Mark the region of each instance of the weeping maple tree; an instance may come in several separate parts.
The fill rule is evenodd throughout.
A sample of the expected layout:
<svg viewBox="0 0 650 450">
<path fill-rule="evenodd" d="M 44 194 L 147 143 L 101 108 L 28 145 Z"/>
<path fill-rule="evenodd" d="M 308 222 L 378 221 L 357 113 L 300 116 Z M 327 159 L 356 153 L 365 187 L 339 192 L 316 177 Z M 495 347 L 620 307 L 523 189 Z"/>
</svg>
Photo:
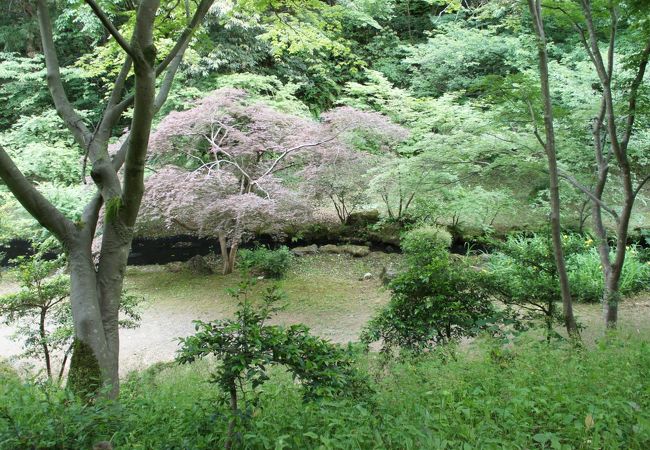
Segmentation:
<svg viewBox="0 0 650 450">
<path fill-rule="evenodd" d="M 311 207 L 287 179 L 292 171 L 310 159 L 305 155 L 313 148 L 328 144 L 333 138 L 321 137 L 318 123 L 310 119 L 283 113 L 261 103 L 252 101 L 243 90 L 225 88 L 214 91 L 185 111 L 173 112 L 162 120 L 152 138 L 152 161 L 166 164 L 148 179 L 142 216 L 144 222 L 162 222 L 168 230 L 191 232 L 203 236 L 219 237 L 224 275 L 233 271 L 238 247 L 247 235 L 257 233 L 278 233 L 285 226 L 302 222 L 309 218 Z M 189 165 L 191 170 L 180 168 Z"/>
</svg>

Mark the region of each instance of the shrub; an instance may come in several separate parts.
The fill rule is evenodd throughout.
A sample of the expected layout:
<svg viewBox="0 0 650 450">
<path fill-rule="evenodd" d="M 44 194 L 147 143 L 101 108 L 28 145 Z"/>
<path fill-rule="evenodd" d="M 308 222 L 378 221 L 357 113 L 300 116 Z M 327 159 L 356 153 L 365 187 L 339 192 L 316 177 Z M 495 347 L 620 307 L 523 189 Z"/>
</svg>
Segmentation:
<svg viewBox="0 0 650 450">
<path fill-rule="evenodd" d="M 300 383 L 304 390 L 304 399 L 362 395 L 368 386 L 366 380 L 357 372 L 350 352 L 321 338 L 312 335 L 304 325 L 292 325 L 287 328 L 264 324 L 278 309 L 274 306 L 280 299 L 280 293 L 272 287 L 268 290 L 261 305 L 254 305 L 247 297 L 249 283 L 245 282 L 234 294 L 241 302 L 233 320 L 220 320 L 207 323 L 196 321 L 196 335 L 180 339 L 182 347 L 179 353 L 179 361 L 186 364 L 213 354 L 222 362 L 211 378 L 211 382 L 218 385 L 225 397 L 224 403 L 229 402 L 232 416 L 230 420 L 225 448 L 231 449 L 239 416 L 249 408 L 250 396 L 254 399 L 260 386 L 270 379 L 269 368 L 278 364 L 286 367 Z"/>
<path fill-rule="evenodd" d="M 415 352 L 420 352 L 437 344 L 446 343 L 477 334 L 480 330 L 488 327 L 498 315 L 481 281 L 481 274 L 472 269 L 467 261 L 451 257 L 444 248 L 450 241 L 448 235 L 435 228 L 428 227 L 415 230 L 406 234 L 402 242 L 409 268 L 398 276 L 388 285 L 392 292 L 390 303 L 372 319 L 362 333 L 361 339 L 366 343 L 382 340 L 384 352 L 400 347 Z"/>
<path fill-rule="evenodd" d="M 561 309 L 557 306 L 561 298 L 558 275 L 550 236 L 536 235 L 529 237 L 522 235 L 511 235 L 503 242 L 493 242 L 497 250 L 489 259 L 488 273 L 485 279 L 487 287 L 496 298 L 509 307 L 515 307 L 520 318 L 524 320 L 529 327 L 541 325 L 545 328 L 547 339 L 557 335 L 553 327 L 562 321 Z M 568 235 L 563 242 L 566 253 L 573 253 L 581 244 L 581 239 Z"/>
<path fill-rule="evenodd" d="M 433 226 L 422 226 L 406 232 L 402 237 L 401 246 L 404 252 L 413 255 L 422 253 L 424 255 L 431 253 L 436 253 L 436 250 L 448 248 L 451 246 L 452 240 L 451 234 L 445 230 L 441 228 Z"/>
<path fill-rule="evenodd" d="M 259 247 L 252 250 L 244 249 L 240 250 L 239 259 L 239 263 L 240 267 L 255 274 L 262 275 L 271 278 L 280 279 L 286 274 L 293 260 L 293 255 L 285 245 L 276 250 L 272 250 L 265 247 Z"/>
</svg>

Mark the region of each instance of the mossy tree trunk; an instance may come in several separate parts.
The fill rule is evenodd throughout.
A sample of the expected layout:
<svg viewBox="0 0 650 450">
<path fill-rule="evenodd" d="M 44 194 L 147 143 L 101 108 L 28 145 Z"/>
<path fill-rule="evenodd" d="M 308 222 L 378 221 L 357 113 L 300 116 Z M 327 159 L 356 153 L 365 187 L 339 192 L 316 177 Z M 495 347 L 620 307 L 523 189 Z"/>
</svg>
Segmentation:
<svg viewBox="0 0 650 450">
<path fill-rule="evenodd" d="M 102 386 L 112 398 L 117 396 L 119 387 L 119 348 L 118 315 L 128 254 L 144 188 L 144 168 L 153 117 L 167 99 L 175 76 L 191 37 L 212 4 L 215 0 L 201 0 L 196 8 L 169 54 L 157 61 L 152 31 L 161 0 L 143 0 L 139 2 L 131 42 L 127 41 L 94 0 L 84 0 L 125 54 L 123 65 L 115 81 L 99 122 L 91 130 L 69 101 L 61 77 L 47 0 L 37 0 L 36 5 L 47 72 L 47 83 L 56 109 L 79 146 L 85 150 L 91 167 L 90 174 L 96 188 L 96 194 L 86 206 L 79 221 L 73 222 L 47 200 L 21 172 L 6 151 L 0 145 L 0 177 L 25 209 L 60 241 L 69 261 L 71 277 L 71 305 L 75 334 L 69 378 L 69 386 L 84 395 Z M 115 127 L 129 107 L 133 107 L 129 134 L 116 154 L 109 155 L 108 144 Z M 102 242 L 96 263 L 92 250 L 100 215 L 103 211 Z M 133 93 L 126 92 L 127 82 L 133 72 L 135 82 Z M 162 79 L 156 92 L 156 78 L 164 74 Z"/>
</svg>

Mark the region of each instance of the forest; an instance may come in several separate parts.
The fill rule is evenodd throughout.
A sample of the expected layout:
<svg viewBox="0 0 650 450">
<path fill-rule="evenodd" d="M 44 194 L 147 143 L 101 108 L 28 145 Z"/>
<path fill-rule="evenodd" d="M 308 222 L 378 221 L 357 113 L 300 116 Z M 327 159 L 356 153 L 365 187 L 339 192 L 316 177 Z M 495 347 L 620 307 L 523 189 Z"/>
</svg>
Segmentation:
<svg viewBox="0 0 650 450">
<path fill-rule="evenodd" d="M 649 0 L 7 0 L 0 3 L 0 449 L 650 449 L 650 4 Z"/>
</svg>

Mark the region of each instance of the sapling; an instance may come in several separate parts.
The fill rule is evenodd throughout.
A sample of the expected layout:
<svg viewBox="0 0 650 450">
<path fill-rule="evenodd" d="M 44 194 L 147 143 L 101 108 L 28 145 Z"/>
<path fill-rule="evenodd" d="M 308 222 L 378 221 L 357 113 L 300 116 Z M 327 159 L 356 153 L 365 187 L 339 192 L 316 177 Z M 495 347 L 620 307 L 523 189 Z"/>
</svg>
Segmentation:
<svg viewBox="0 0 650 450">
<path fill-rule="evenodd" d="M 24 350 L 20 357 L 34 358 L 43 361 L 48 379 L 59 383 L 65 371 L 68 360 L 73 348 L 74 329 L 69 299 L 70 293 L 70 284 L 69 275 L 65 273 L 66 261 L 64 254 L 49 260 L 44 257 L 48 247 L 44 246 L 34 255 L 16 259 L 20 288 L 18 292 L 6 295 L 0 297 L 0 319 L 4 324 L 16 328 L 12 339 L 22 341 Z M 140 319 L 137 307 L 141 299 L 124 292 L 120 309 L 124 317 L 118 324 L 124 328 L 132 328 L 137 326 Z M 54 357 L 57 353 L 61 355 L 57 368 Z"/>
<path fill-rule="evenodd" d="M 285 366 L 300 383 L 303 389 L 305 399 L 312 399 L 344 395 L 357 397 L 363 395 L 369 388 L 365 378 L 357 371 L 350 351 L 311 334 L 306 326 L 299 324 L 286 327 L 266 323 L 279 309 L 278 304 L 282 298 L 282 293 L 275 287 L 267 288 L 260 304 L 255 304 L 249 297 L 252 285 L 252 281 L 245 281 L 237 288 L 229 292 L 240 301 L 234 319 L 217 320 L 210 322 L 196 321 L 196 334 L 180 340 L 181 346 L 178 357 L 180 363 L 189 363 L 209 355 L 215 356 L 221 361 L 210 381 L 218 386 L 224 394 L 223 400 L 229 404 L 231 415 L 229 422 L 225 448 L 232 449 L 238 421 L 255 400 L 257 389 L 270 378 L 269 367 L 276 365 Z"/>
</svg>

